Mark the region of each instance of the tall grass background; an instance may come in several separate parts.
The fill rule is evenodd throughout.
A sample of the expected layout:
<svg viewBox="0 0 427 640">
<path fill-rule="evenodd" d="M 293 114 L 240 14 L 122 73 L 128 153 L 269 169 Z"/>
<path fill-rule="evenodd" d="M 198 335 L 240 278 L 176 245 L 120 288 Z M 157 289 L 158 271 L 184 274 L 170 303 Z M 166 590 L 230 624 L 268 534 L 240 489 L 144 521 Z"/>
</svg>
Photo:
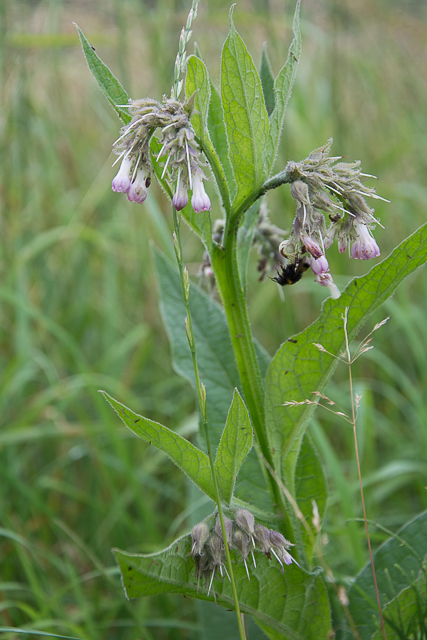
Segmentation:
<svg viewBox="0 0 427 640">
<path fill-rule="evenodd" d="M 171 256 L 171 206 L 154 185 L 144 206 L 129 204 L 125 197 L 111 192 L 111 148 L 120 123 L 99 91 L 86 66 L 72 21 L 77 22 L 102 58 L 118 76 L 132 97 L 169 94 L 180 27 L 185 21 L 190 2 L 174 0 L 40 1 L 4 0 L 0 3 L 1 297 L 0 564 L 0 623 L 3 627 L 41 631 L 38 637 L 4 630 L 3 638 L 43 637 L 43 631 L 93 640 L 200 639 L 194 602 L 186 598 L 162 596 L 126 603 L 109 548 L 149 552 L 158 550 L 189 529 L 192 509 L 185 480 L 164 457 L 127 432 L 96 391 L 101 387 L 136 410 L 190 437 L 198 427 L 193 392 L 172 370 L 168 343 L 157 306 L 157 291 L 150 254 L 150 240 Z M 426 62 L 427 10 L 422 0 L 303 0 L 303 55 L 286 122 L 277 166 L 302 158 L 334 136 L 334 153 L 362 160 L 364 171 L 379 176 L 378 192 L 393 202 L 379 204 L 375 212 L 386 228 L 375 233 L 384 255 L 425 221 L 427 194 Z M 357 428 L 369 518 L 394 531 L 427 506 L 427 282 L 423 270 L 407 281 L 368 326 L 390 314 L 390 322 L 375 335 L 375 348 L 355 364 L 356 391 L 363 395 Z M 345 423 L 319 411 L 310 429 L 324 461 L 330 483 L 329 508 L 324 530 L 328 538 L 324 554 L 338 578 L 346 582 L 368 561 L 359 500 L 351 430 Z M 325 292 L 307 276 L 281 300 L 274 282 L 258 282 L 255 255 L 250 267 L 249 306 L 255 334 L 272 354 L 285 339 L 317 318 Z M 275 73 L 285 61 L 294 3 L 289 0 L 239 0 L 233 19 L 257 61 L 265 39 Z M 214 80 L 218 83 L 220 51 L 228 29 L 228 1 L 201 1 L 194 34 Z M 370 268 L 371 263 L 350 260 L 333 248 L 329 252 L 331 268 L 339 287 Z M 286 186 L 268 196 L 269 217 L 282 228 L 290 227 L 294 208 Z M 185 260 L 195 278 L 204 251 L 187 228 L 183 232 Z M 346 409 L 350 405 L 345 370 L 339 372 L 328 393 Z M 372 527 L 374 545 L 380 544 L 386 534 Z M 212 183 L 213 216 L 221 216 Z"/>
</svg>

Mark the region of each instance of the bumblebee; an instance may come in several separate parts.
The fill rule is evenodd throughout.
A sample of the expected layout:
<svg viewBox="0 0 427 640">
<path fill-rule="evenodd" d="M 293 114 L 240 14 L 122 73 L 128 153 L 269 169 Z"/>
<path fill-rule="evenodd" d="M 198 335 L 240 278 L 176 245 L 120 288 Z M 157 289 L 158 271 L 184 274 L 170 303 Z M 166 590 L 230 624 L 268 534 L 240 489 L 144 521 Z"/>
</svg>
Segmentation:
<svg viewBox="0 0 427 640">
<path fill-rule="evenodd" d="M 303 257 L 301 259 L 297 257 L 294 263 L 290 263 L 286 265 L 281 265 L 280 270 L 276 269 L 277 277 L 270 278 L 277 283 L 282 286 L 288 285 L 292 285 L 298 282 L 302 277 L 305 272 L 309 267 L 310 263 L 307 259 Z"/>
</svg>

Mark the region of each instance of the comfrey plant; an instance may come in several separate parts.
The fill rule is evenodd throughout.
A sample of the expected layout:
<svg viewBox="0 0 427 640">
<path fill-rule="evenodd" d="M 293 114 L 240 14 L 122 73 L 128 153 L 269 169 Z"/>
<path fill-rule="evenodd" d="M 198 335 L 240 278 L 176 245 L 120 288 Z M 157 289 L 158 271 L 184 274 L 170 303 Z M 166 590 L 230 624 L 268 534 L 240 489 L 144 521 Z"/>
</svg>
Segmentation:
<svg viewBox="0 0 427 640">
<path fill-rule="evenodd" d="M 320 543 L 328 489 L 322 464 L 306 429 L 317 402 L 309 398 L 321 398 L 339 359 L 368 317 L 392 294 L 401 280 L 427 260 L 426 230 L 423 226 L 364 277 L 354 279 L 341 294 L 332 278 L 326 253 L 336 238 L 340 253 L 348 250 L 351 258 L 369 260 L 381 255 L 372 233 L 378 223 L 367 200 L 380 198 L 365 181 L 374 177 L 363 173 L 359 162 L 344 162 L 342 157 L 331 156 L 332 140 L 300 162 L 289 161 L 284 169 L 273 175 L 286 108 L 294 84 L 301 46 L 298 0 L 293 21 L 293 37 L 286 62 L 275 79 L 264 48 L 259 73 L 230 16 L 230 30 L 222 51 L 220 87 L 213 85 L 200 54 L 186 56 L 198 2 L 194 1 L 181 35 L 170 97 L 132 99 L 78 30 L 88 65 L 123 125 L 112 149 L 120 166 L 111 188 L 142 206 L 153 178 L 158 181 L 171 201 L 174 224 L 173 240 L 177 263 L 177 270 L 156 250 L 154 254 L 164 320 L 173 347 L 176 369 L 193 384 L 197 396 L 200 420 L 199 447 L 161 424 L 139 415 L 104 393 L 105 397 L 130 430 L 165 453 L 191 480 L 194 491 L 208 496 L 209 508 L 196 519 L 191 530 L 160 552 L 147 555 L 114 550 L 127 597 L 164 593 L 184 594 L 234 610 L 240 639 L 246 638 L 245 617 L 252 617 L 267 638 L 309 639 L 332 638 L 336 622 L 332 620 L 327 586 L 334 586 L 345 613 L 343 638 L 358 637 L 366 604 L 337 584 L 322 558 Z M 330 291 L 317 322 L 284 343 L 272 359 L 251 334 L 246 297 L 246 274 L 252 246 L 257 248 L 261 286 L 295 285 L 310 268 L 317 282 Z M 218 290 L 221 306 L 190 281 L 182 250 L 180 229 L 182 218 L 200 238 L 205 250 L 200 276 Z M 297 206 L 294 219 L 283 218 L 287 233 L 268 220 L 266 200 L 269 189 L 289 187 Z M 379 616 L 384 599 L 375 583 L 379 608 L 371 610 L 362 637 L 373 637 L 387 618 Z M 213 221 L 204 182 L 210 178 L 220 196 Z M 354 593 L 366 592 L 373 601 L 366 575 Z M 263 635 L 253 627 L 250 638 Z"/>
</svg>

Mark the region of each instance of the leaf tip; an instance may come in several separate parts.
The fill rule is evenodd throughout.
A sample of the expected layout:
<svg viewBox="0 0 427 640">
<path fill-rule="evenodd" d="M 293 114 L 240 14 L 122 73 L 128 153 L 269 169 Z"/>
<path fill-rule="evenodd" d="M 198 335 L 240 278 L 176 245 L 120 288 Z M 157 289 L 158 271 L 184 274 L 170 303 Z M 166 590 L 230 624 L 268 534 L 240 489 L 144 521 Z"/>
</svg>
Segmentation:
<svg viewBox="0 0 427 640">
<path fill-rule="evenodd" d="M 230 29 L 234 29 L 233 17 L 234 9 L 236 5 L 236 3 L 233 3 L 230 8 L 229 13 L 229 23 Z"/>
</svg>

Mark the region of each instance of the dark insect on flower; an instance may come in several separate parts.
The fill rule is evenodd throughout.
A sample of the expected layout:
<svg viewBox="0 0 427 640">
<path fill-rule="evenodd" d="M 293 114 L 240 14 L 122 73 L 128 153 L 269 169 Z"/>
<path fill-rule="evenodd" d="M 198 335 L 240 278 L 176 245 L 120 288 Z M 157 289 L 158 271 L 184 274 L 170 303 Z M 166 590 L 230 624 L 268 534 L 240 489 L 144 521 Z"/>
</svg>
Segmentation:
<svg viewBox="0 0 427 640">
<path fill-rule="evenodd" d="M 277 273 L 277 277 L 270 278 L 282 286 L 288 285 L 292 285 L 298 282 L 302 277 L 305 272 L 310 266 L 310 262 L 304 257 L 301 259 L 297 257 L 294 263 L 290 263 L 286 265 L 282 265 L 280 268 L 281 270 L 276 269 Z"/>
</svg>

